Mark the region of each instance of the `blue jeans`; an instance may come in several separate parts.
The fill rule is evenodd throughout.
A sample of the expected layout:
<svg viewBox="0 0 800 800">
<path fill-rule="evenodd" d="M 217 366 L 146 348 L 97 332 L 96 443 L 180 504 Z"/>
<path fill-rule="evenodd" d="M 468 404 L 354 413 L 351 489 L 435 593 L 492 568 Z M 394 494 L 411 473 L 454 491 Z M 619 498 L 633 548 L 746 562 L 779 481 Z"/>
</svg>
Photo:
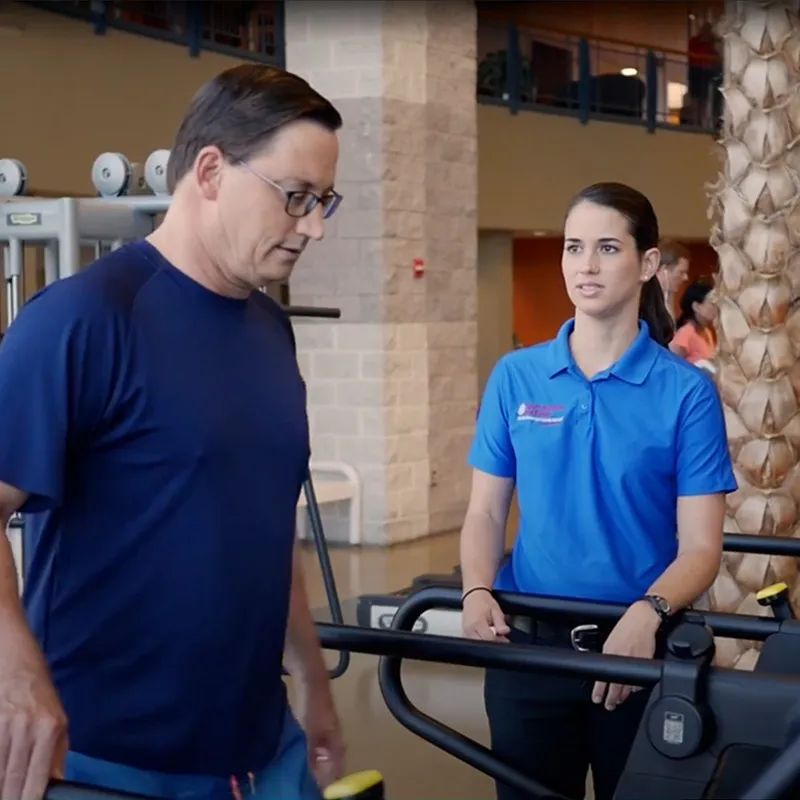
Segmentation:
<svg viewBox="0 0 800 800">
<path fill-rule="evenodd" d="M 141 770 L 71 752 L 67 756 L 65 774 L 66 780 L 123 792 L 167 800 L 288 800 L 322 800 L 322 796 L 309 767 L 306 737 L 291 713 L 287 711 L 283 732 L 275 758 L 267 767 L 252 777 L 227 778 L 198 775 L 177 775 Z"/>
</svg>

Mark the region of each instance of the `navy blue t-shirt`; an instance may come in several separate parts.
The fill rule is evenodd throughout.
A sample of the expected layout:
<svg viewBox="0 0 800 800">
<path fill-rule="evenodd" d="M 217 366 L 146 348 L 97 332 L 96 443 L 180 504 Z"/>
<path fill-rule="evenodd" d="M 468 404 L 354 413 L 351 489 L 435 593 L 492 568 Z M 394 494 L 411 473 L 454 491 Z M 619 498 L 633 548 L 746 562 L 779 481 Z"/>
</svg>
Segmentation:
<svg viewBox="0 0 800 800">
<path fill-rule="evenodd" d="M 0 346 L 0 480 L 27 492 L 25 608 L 69 717 L 70 748 L 87 755 L 144 769 L 215 775 L 241 774 L 263 767 L 274 755 L 287 705 L 281 670 L 291 582 L 296 505 L 310 456 L 304 385 L 298 369 L 290 323 L 279 307 L 261 292 L 239 301 L 210 292 L 168 263 L 151 244 L 141 242 L 121 248 L 75 276 L 48 286 L 24 307 Z"/>
</svg>

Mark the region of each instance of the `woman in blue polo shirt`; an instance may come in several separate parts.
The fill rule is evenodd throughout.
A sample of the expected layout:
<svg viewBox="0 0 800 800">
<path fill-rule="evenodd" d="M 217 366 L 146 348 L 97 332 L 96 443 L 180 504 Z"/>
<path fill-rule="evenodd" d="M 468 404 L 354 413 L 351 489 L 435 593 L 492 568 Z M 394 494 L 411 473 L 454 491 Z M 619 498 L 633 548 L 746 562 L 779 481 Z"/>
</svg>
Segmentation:
<svg viewBox="0 0 800 800">
<path fill-rule="evenodd" d="M 726 493 L 736 490 L 719 395 L 710 378 L 667 349 L 671 327 L 657 280 L 659 229 L 651 203 L 639 192 L 625 185 L 606 183 L 585 188 L 570 204 L 565 223 L 562 272 L 575 312 L 553 341 L 509 353 L 497 363 L 485 390 L 469 461 L 473 469 L 472 493 L 461 537 L 464 631 L 475 639 L 583 647 L 620 655 L 652 658 L 661 624 L 669 615 L 693 602 L 712 584 L 720 565 Z M 494 752 L 552 789 L 571 798 L 583 798 L 588 767 L 592 769 L 596 800 L 611 800 L 647 702 L 647 693 L 573 678 L 490 671 L 486 675 L 485 698 Z M 571 626 L 505 618 L 491 594 L 492 589 L 623 603 L 629 608 L 613 629 L 598 631 L 593 638 L 574 642 Z M 501 567 L 509 506 L 516 487 L 521 521 L 511 559 Z M 522 794 L 498 783 L 498 800 L 522 800 Z"/>
</svg>

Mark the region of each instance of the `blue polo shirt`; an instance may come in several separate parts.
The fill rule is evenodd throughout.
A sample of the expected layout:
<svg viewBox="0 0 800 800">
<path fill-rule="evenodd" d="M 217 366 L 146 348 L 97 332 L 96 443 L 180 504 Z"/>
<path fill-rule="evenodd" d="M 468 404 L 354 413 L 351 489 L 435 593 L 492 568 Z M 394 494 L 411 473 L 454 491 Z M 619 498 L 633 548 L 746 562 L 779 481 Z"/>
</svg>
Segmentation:
<svg viewBox="0 0 800 800">
<path fill-rule="evenodd" d="M 733 492 L 737 487 L 729 454 L 721 402 L 713 382 L 703 372 L 654 342 L 644 321 L 635 342 L 615 365 L 587 380 L 575 365 L 568 343 L 575 321 L 568 321 L 553 341 L 507 354 L 496 364 L 485 389 L 468 463 L 476 469 L 495 476 L 515 479 L 521 522 L 511 557 L 497 574 L 496 589 L 622 603 L 638 600 L 677 556 L 677 497 Z"/>
<path fill-rule="evenodd" d="M 54 283 L 28 302 L 0 346 L 0 480 L 26 491 L 26 578 L 23 604 L 69 718 L 70 746 L 80 754 L 148 770 L 225 776 L 259 770 L 274 757 L 284 721 L 286 698 L 281 672 L 289 602 L 297 500 L 310 458 L 305 391 L 297 365 L 290 323 L 278 306 L 260 292 L 242 300 L 215 295 L 173 267 L 147 242 L 122 247 L 76 276 Z"/>
</svg>

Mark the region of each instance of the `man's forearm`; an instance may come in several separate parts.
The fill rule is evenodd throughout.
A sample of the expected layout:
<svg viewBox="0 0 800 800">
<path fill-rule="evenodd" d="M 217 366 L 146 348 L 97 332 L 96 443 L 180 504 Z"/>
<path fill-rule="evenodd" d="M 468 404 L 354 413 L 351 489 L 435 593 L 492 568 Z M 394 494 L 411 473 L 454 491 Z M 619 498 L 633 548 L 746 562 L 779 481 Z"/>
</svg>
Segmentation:
<svg viewBox="0 0 800 800">
<path fill-rule="evenodd" d="M 0 517 L 0 590 L 0 664 L 4 661 L 4 653 L 8 655 L 13 654 L 17 660 L 23 658 L 39 668 L 44 666 L 44 659 L 37 643 L 27 623 L 21 601 L 16 566 L 11 544 L 6 533 L 8 526 L 8 517 Z"/>
<path fill-rule="evenodd" d="M 466 516 L 461 534 L 460 545 L 462 580 L 463 592 L 479 586 L 492 587 L 504 553 L 505 533 L 504 528 L 488 515 L 473 513 Z"/>
<path fill-rule="evenodd" d="M 718 573 L 720 564 L 720 552 L 712 548 L 686 551 L 678 556 L 675 560 L 653 584 L 648 593 L 663 597 L 670 605 L 674 611 L 687 607 L 710 588 Z"/>
<path fill-rule="evenodd" d="M 308 685 L 327 685 L 327 672 L 315 624 L 310 611 L 299 549 L 295 548 L 293 559 L 292 583 L 289 615 L 284 656 L 285 667 L 292 677 Z"/>
</svg>

